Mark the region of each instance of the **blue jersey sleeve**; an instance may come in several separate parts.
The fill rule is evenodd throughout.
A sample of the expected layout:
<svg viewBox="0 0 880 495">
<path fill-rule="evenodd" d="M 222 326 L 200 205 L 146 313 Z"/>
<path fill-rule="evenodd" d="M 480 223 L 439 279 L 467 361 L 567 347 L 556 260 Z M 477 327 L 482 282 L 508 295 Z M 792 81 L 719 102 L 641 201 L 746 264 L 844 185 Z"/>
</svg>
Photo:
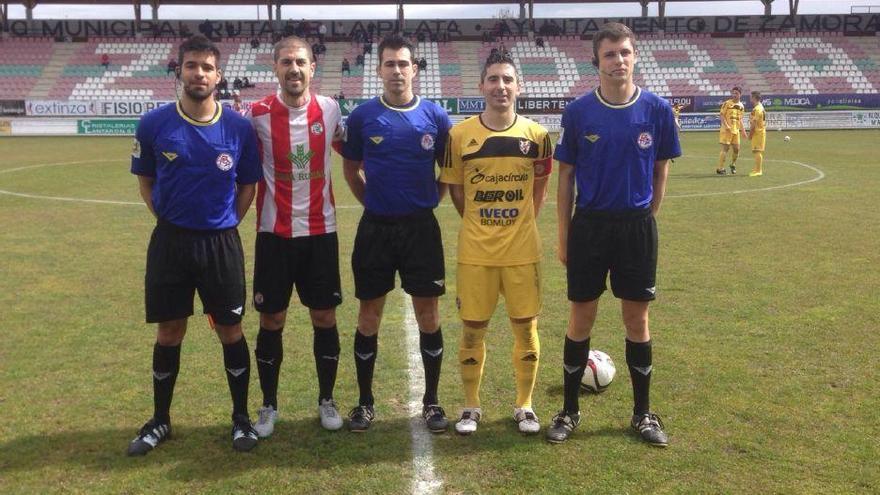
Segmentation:
<svg viewBox="0 0 880 495">
<path fill-rule="evenodd" d="M 258 149 L 256 132 L 248 121 L 242 125 L 242 145 L 241 154 L 236 172 L 236 182 L 239 184 L 252 184 L 258 182 L 263 177 L 263 172 L 260 155 Z"/>
<path fill-rule="evenodd" d="M 569 104 L 563 112 L 560 133 L 554 153 L 554 158 L 558 161 L 573 165 L 575 164 L 577 155 L 577 144 L 578 132 L 574 124 L 571 108 L 574 108 Z"/>
<path fill-rule="evenodd" d="M 132 147 L 131 160 L 131 173 L 137 175 L 155 177 L 156 173 L 156 162 L 153 147 L 153 137 L 148 120 L 142 118 L 138 125 Z"/>
<path fill-rule="evenodd" d="M 363 148 L 362 121 L 361 112 L 356 108 L 349 116 L 346 122 L 345 127 L 346 127 L 343 144 L 341 150 L 341 155 L 346 159 L 354 161 L 363 161 Z"/>
<path fill-rule="evenodd" d="M 676 130 L 674 114 L 671 107 L 667 101 L 661 100 L 658 111 L 659 119 L 658 125 L 659 129 L 659 142 L 656 151 L 655 160 L 659 161 L 671 159 L 681 156 L 681 151 L 678 133 Z"/>
<path fill-rule="evenodd" d="M 444 160 L 444 156 L 446 149 L 446 144 L 448 140 L 448 135 L 452 125 L 451 119 L 443 108 L 437 105 L 437 109 L 436 124 L 438 129 L 436 142 L 435 145 L 435 156 L 438 164 L 442 164 Z"/>
</svg>

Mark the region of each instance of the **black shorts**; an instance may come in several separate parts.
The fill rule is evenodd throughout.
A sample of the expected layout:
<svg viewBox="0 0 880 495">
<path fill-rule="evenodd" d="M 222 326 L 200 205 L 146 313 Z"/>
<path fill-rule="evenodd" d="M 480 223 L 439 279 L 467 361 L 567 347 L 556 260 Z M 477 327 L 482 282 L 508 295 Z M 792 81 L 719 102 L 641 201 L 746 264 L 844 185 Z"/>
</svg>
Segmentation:
<svg viewBox="0 0 880 495">
<path fill-rule="evenodd" d="M 610 271 L 611 285 L 614 296 L 623 299 L 637 301 L 649 301 L 654 299 L 658 250 L 658 238 L 656 222 L 649 209 L 618 212 L 585 211 L 577 210 L 571 222 L 567 250 L 567 265 L 568 297 L 570 301 L 583 302 L 595 300 L 606 290 L 606 280 Z"/>
<path fill-rule="evenodd" d="M 395 271 L 399 272 L 403 290 L 414 297 L 437 297 L 445 293 L 445 267 L 441 231 L 432 210 L 425 210 L 405 217 L 384 217 L 365 212 L 359 223 L 352 255 L 352 263 L 355 285 L 355 296 L 361 300 L 370 300 L 383 296 L 395 287 Z"/>
<path fill-rule="evenodd" d="M 268 232 L 261 232 L 257 234 L 255 248 L 253 297 L 255 309 L 262 313 L 277 313 L 288 308 L 294 285 L 302 304 L 309 308 L 318 310 L 334 308 L 342 303 L 338 253 L 338 238 L 336 232 L 303 237 L 283 238 Z"/>
<path fill-rule="evenodd" d="M 215 323 L 223 325 L 239 324 L 245 311 L 246 292 L 244 274 L 244 260 L 242 244 L 236 228 L 211 231 L 201 231 L 185 229 L 166 222 L 160 221 L 153 231 L 147 253 L 145 285 L 146 319 L 147 323 L 157 323 L 185 318 L 192 315 L 194 294 L 197 290 L 202 302 L 204 313 L 209 314 Z"/>
</svg>

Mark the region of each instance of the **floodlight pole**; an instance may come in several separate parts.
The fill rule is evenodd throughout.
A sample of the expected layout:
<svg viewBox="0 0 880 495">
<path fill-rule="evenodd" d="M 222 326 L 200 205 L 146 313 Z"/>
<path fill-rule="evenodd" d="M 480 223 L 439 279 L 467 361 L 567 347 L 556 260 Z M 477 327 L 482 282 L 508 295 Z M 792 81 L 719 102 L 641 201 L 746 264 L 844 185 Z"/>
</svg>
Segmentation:
<svg viewBox="0 0 880 495">
<path fill-rule="evenodd" d="M 397 17 L 399 28 L 401 34 L 405 31 L 404 26 L 405 24 L 404 5 L 402 1 L 398 2 Z"/>
<path fill-rule="evenodd" d="M 0 5 L 0 22 L 5 25 L 8 21 L 8 3 L 4 2 Z"/>
</svg>

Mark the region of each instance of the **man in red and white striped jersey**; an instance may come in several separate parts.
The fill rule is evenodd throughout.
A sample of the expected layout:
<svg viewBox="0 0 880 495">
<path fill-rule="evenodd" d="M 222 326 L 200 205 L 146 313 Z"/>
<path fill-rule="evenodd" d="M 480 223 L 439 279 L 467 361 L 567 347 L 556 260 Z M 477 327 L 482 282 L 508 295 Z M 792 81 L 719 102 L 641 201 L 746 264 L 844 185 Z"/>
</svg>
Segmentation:
<svg viewBox="0 0 880 495">
<path fill-rule="evenodd" d="M 301 301 L 309 310 L 314 332 L 314 354 L 319 382 L 318 409 L 322 426 L 329 430 L 341 429 L 342 421 L 333 397 L 340 348 L 334 308 L 342 302 L 338 257 L 335 209 L 331 181 L 330 147 L 341 138 L 341 113 L 336 100 L 309 92 L 309 88 L 316 66 L 311 48 L 308 43 L 298 37 L 287 37 L 274 46 L 274 69 L 280 85 L 279 92 L 253 104 L 249 115 L 259 137 L 264 177 L 257 189 L 258 228 L 254 272 L 254 306 L 260 313 L 260 325 L 255 352 L 263 398 L 263 402 L 255 428 L 261 437 L 271 436 L 277 416 L 277 394 L 279 370 L 283 355 L 282 333 L 294 285 Z"/>
</svg>

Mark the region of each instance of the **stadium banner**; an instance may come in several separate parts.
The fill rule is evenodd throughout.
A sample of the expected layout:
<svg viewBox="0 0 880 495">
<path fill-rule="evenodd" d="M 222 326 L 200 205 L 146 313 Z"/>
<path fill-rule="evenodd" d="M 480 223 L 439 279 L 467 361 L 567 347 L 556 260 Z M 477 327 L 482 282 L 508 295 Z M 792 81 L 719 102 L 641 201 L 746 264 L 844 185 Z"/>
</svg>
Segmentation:
<svg viewBox="0 0 880 495">
<path fill-rule="evenodd" d="M 140 116 L 148 112 L 172 101 L 154 100 L 115 100 L 111 101 L 97 100 L 71 100 L 67 101 L 49 100 L 27 100 L 24 104 L 26 115 L 36 117 L 62 117 L 66 116 L 77 117 L 105 116 L 122 117 Z"/>
<path fill-rule="evenodd" d="M 0 116 L 20 116 L 25 115 L 25 100 L 0 100 Z"/>
<path fill-rule="evenodd" d="M 0 120 L 0 135 L 11 135 L 12 133 L 12 125 L 11 121 L 7 120 Z"/>
<path fill-rule="evenodd" d="M 471 114 L 478 114 L 485 110 L 485 98 L 458 98 L 457 113 L 466 115 Z"/>
<path fill-rule="evenodd" d="M 707 33 L 740 34 L 756 32 L 798 31 L 811 32 L 837 32 L 851 34 L 876 34 L 880 25 L 880 14 L 873 13 L 855 14 L 834 14 L 790 16 L 770 15 L 645 17 L 573 18 L 537 19 L 532 26 L 528 19 L 505 18 L 495 19 L 410 19 L 405 21 L 402 28 L 397 20 L 324 20 L 330 38 L 351 40 L 366 33 L 379 38 L 395 32 L 430 37 L 477 37 L 488 31 L 497 35 L 522 36 L 532 31 L 545 35 L 593 35 L 607 21 L 618 21 L 627 25 L 637 33 Z M 230 20 L 222 21 L 142 20 L 37 20 L 12 19 L 3 23 L 0 32 L 16 37 L 27 36 L 80 39 L 95 37 L 130 37 L 137 36 L 186 37 L 200 32 L 214 39 L 233 37 L 269 37 L 276 33 L 309 35 L 314 33 L 319 23 L 306 21 Z"/>
<path fill-rule="evenodd" d="M 824 94 L 802 95 L 762 95 L 762 103 L 767 111 L 837 110 L 852 110 L 875 109 L 880 108 L 880 94 Z M 691 110 L 698 112 L 718 111 L 723 103 L 729 96 L 693 96 L 694 103 Z M 748 96 L 744 95 L 744 100 L 748 100 Z"/>
<path fill-rule="evenodd" d="M 78 120 L 76 133 L 79 135 L 117 135 L 121 136 L 134 135 L 139 121 L 136 119 L 88 119 L 86 120 Z"/>
<path fill-rule="evenodd" d="M 880 110 L 857 110 L 853 111 L 810 111 L 788 112 L 768 112 L 766 116 L 766 126 L 768 131 L 796 130 L 857 129 L 873 129 L 880 128 Z M 718 131 L 720 127 L 720 121 L 718 113 L 692 113 L 680 115 L 680 122 L 684 131 Z M 743 120 L 747 130 L 749 126 L 749 117 L 747 113 Z"/>
<path fill-rule="evenodd" d="M 517 113 L 526 115 L 549 114 L 561 114 L 565 108 L 566 105 L 575 99 L 571 97 L 526 97 L 524 98 L 517 98 L 516 103 L 517 107 L 516 109 Z"/>
<path fill-rule="evenodd" d="M 11 136 L 58 136 L 63 135 L 68 136 L 77 134 L 77 121 L 73 119 L 47 118 L 40 119 L 26 118 L 19 118 L 15 119 L 11 119 Z"/>
<path fill-rule="evenodd" d="M 81 101 L 75 100 L 64 101 L 54 100 L 27 100 L 25 104 L 26 110 L 26 115 L 34 117 L 49 117 L 72 116 L 91 116 L 95 115 L 95 102 L 86 100 Z"/>
</svg>

